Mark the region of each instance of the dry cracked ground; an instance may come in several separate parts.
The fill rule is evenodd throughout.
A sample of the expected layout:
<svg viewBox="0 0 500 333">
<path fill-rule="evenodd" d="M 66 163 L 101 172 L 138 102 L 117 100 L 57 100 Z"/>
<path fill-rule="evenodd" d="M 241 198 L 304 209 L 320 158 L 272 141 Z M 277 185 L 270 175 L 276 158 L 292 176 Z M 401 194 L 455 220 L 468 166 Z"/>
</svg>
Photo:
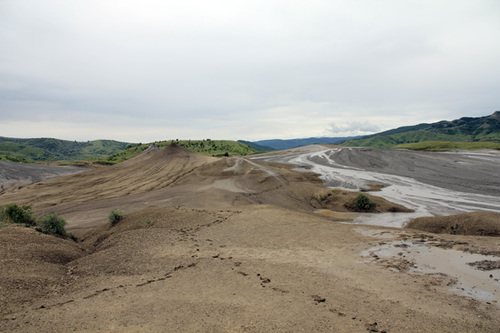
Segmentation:
<svg viewBox="0 0 500 333">
<path fill-rule="evenodd" d="M 362 253 L 391 241 L 426 242 L 448 248 L 461 248 L 473 252 L 500 253 L 498 237 L 463 236 L 431 233 L 416 230 L 354 225 L 340 222 L 349 213 L 316 214 L 314 198 L 326 190 L 322 181 L 313 173 L 295 171 L 286 164 L 259 162 L 239 157 L 217 159 L 194 154 L 174 145 L 162 150 L 152 149 L 126 162 L 113 166 L 45 180 L 31 185 L 9 190 L 0 195 L 0 206 L 8 203 L 31 204 L 36 213 L 59 212 L 68 222 L 68 228 L 80 241 L 75 242 L 41 234 L 29 228 L 11 226 L 0 228 L 0 331 L 25 332 L 346 332 L 497 332 L 500 325 L 500 309 L 496 300 L 484 301 L 455 293 L 449 289 L 457 281 L 445 274 L 417 274 L 410 271 L 410 263 L 401 258 L 379 260 L 375 255 L 367 256 Z M 113 208 L 126 213 L 126 218 L 111 228 L 107 223 L 107 215 Z M 492 270 L 492 278 L 499 278 L 498 270 Z"/>
</svg>

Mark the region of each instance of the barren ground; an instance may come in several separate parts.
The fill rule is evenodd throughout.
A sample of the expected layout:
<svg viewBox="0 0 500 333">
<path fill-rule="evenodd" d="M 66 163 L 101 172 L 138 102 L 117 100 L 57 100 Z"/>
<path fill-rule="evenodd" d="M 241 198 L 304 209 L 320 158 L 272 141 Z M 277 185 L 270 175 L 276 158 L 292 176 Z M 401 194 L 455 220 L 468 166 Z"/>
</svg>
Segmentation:
<svg viewBox="0 0 500 333">
<path fill-rule="evenodd" d="M 65 217 L 71 231 L 79 237 L 79 243 L 40 234 L 33 230 L 20 227 L 0 228 L 0 330 L 26 332 L 78 331 L 180 332 L 497 332 L 500 325 L 498 300 L 480 300 L 453 292 L 454 277 L 445 274 L 413 273 L 403 257 L 386 259 L 374 254 L 372 248 L 395 241 L 415 242 L 472 252 L 500 253 L 498 237 L 487 237 L 434 234 L 420 231 L 339 223 L 345 213 L 317 214 L 311 204 L 312 196 L 325 190 L 323 183 L 314 173 L 294 171 L 287 165 L 237 158 L 214 159 L 193 154 L 178 147 L 170 147 L 163 150 L 151 150 L 129 161 L 110 167 L 47 180 L 3 193 L 0 197 L 0 205 L 11 202 L 32 204 L 37 213 L 56 211 Z M 127 218 L 113 227 L 107 226 L 107 215 L 114 208 L 127 213 Z M 500 279 L 499 270 L 491 270 L 492 279 Z"/>
<path fill-rule="evenodd" d="M 0 161 L 0 194 L 12 188 L 21 187 L 33 183 L 41 181 L 48 178 L 77 173 L 78 172 L 87 171 L 90 169 L 76 167 L 64 166 L 57 166 L 36 164 L 18 163 L 4 161 Z"/>
</svg>

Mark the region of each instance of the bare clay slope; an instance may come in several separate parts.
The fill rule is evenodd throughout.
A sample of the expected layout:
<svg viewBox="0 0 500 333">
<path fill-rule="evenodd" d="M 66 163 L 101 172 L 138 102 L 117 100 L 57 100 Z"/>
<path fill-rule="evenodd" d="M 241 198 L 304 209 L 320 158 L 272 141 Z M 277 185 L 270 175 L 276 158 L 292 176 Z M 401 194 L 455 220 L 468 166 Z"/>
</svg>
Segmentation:
<svg viewBox="0 0 500 333">
<path fill-rule="evenodd" d="M 465 235 L 488 236 L 500 236 L 500 214 L 492 212 L 470 212 L 451 216 L 429 217 L 421 217 L 413 220 L 405 227 L 436 233 L 444 233 Z"/>
<path fill-rule="evenodd" d="M 32 204 L 35 210 L 39 210 L 57 205 L 113 198 L 152 191 L 166 187 L 174 183 L 181 177 L 201 165 L 212 161 L 215 159 L 192 153 L 176 144 L 161 150 L 152 147 L 136 157 L 122 163 L 106 168 L 101 168 L 78 174 L 46 180 L 18 190 L 6 193 L 0 197 L 0 205 L 10 202 L 26 204 Z"/>
<path fill-rule="evenodd" d="M 239 157 L 219 159 L 198 155 L 174 144 L 162 150 L 153 148 L 130 160 L 107 168 L 102 168 L 74 175 L 48 180 L 0 195 L 0 205 L 12 202 L 32 205 L 35 211 L 40 214 L 56 211 L 68 220 L 68 228 L 73 231 L 85 229 L 106 223 L 107 215 L 111 209 L 118 209 L 127 213 L 139 210 L 151 205 L 168 206 L 188 204 L 199 208 L 255 203 L 269 203 L 306 210 L 310 209 L 308 202 L 313 193 L 323 188 L 321 181 L 314 174 L 292 172 L 288 166 L 259 164 L 247 159 Z"/>
<path fill-rule="evenodd" d="M 0 229 L 0 313 L 6 313 L 10 309 L 29 304 L 36 298 L 52 293 L 63 285 L 67 277 L 67 269 L 66 264 L 86 254 L 75 242 L 42 234 L 32 229 L 21 227 L 9 226 Z"/>
</svg>

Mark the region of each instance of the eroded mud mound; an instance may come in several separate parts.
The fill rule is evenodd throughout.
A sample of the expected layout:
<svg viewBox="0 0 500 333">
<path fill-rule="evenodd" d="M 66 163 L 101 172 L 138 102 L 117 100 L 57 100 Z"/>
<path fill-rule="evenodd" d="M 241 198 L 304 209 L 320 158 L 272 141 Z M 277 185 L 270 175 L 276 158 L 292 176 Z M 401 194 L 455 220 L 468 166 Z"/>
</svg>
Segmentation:
<svg viewBox="0 0 500 333">
<path fill-rule="evenodd" d="M 61 288 L 67 276 L 66 263 L 81 257 L 86 253 L 75 242 L 46 235 L 29 228 L 14 226 L 0 228 L 0 241 L 0 314 L 8 307 L 11 308 L 18 304 L 26 303 Z"/>
<path fill-rule="evenodd" d="M 500 236 L 500 214 L 492 212 L 474 212 L 470 213 L 467 213 L 449 216 L 431 217 L 424 217 L 416 218 L 407 225 L 406 228 L 416 229 L 436 233 L 443 233 L 463 235 L 486 236 Z"/>
<path fill-rule="evenodd" d="M 45 180 L 18 190 L 6 193 L 0 197 L 0 204 L 11 202 L 33 205 L 34 209 L 48 208 L 62 204 L 78 202 L 85 202 L 98 199 L 114 198 L 134 194 L 143 193 L 164 188 L 175 183 L 182 177 L 201 165 L 216 160 L 213 158 L 193 153 L 177 145 L 173 145 L 160 150 L 151 149 L 127 161 L 108 167 L 93 170 L 68 176 Z"/>
<path fill-rule="evenodd" d="M 310 173 L 293 171 L 289 165 L 256 162 L 242 157 L 235 157 L 218 159 L 192 153 L 181 147 L 174 145 L 163 149 L 151 149 L 132 159 L 114 166 L 98 169 L 75 175 L 45 181 L 0 195 L 0 206 L 12 202 L 31 205 L 36 213 L 41 215 L 55 211 L 68 220 L 68 230 L 74 231 L 96 226 L 106 222 L 106 218 L 111 209 L 117 209 L 127 213 L 137 211 L 152 205 L 163 206 L 191 205 L 198 208 L 209 208 L 217 206 L 237 206 L 256 203 L 274 204 L 279 206 L 310 211 L 311 207 L 308 201 L 311 195 L 324 187 L 317 175 Z"/>
</svg>

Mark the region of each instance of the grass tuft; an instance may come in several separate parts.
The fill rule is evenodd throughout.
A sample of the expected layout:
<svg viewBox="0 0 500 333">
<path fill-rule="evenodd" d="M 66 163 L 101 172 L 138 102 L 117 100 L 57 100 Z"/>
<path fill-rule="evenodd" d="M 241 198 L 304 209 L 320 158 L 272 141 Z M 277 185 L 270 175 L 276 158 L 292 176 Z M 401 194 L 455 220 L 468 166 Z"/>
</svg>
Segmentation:
<svg viewBox="0 0 500 333">
<path fill-rule="evenodd" d="M 110 227 L 112 227 L 116 225 L 118 223 L 125 218 L 125 216 L 122 212 L 115 210 L 113 210 L 109 213 L 108 218 Z"/>
</svg>

